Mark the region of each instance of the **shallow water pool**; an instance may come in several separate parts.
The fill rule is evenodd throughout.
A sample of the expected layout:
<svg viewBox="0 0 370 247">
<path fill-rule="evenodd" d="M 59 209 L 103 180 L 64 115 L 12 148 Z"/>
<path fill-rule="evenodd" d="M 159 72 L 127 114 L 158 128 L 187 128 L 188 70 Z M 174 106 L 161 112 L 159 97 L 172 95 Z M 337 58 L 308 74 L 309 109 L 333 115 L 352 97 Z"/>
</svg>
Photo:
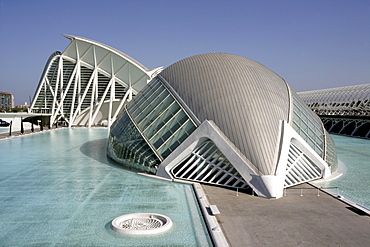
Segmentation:
<svg viewBox="0 0 370 247">
<path fill-rule="evenodd" d="M 108 129 L 91 129 L 77 128 L 75 129 L 60 129 L 8 140 L 0 141 L 1 158 L 0 163 L 0 246 L 212 246 L 211 242 L 192 189 L 191 185 L 174 183 L 141 176 L 128 171 L 108 160 L 106 154 L 106 149 Z M 109 226 L 111 221 L 118 216 L 131 213 L 158 213 L 170 217 L 173 222 L 173 226 L 168 232 L 153 236 L 123 236 L 111 230 Z"/>
<path fill-rule="evenodd" d="M 332 135 L 334 141 L 336 146 L 338 158 L 341 161 L 345 164 L 345 168 L 341 177 L 331 181 L 319 183 L 320 186 L 327 187 L 333 187 L 332 191 L 341 195 L 357 203 L 370 209 L 370 140 L 358 138 L 336 135 Z"/>
</svg>

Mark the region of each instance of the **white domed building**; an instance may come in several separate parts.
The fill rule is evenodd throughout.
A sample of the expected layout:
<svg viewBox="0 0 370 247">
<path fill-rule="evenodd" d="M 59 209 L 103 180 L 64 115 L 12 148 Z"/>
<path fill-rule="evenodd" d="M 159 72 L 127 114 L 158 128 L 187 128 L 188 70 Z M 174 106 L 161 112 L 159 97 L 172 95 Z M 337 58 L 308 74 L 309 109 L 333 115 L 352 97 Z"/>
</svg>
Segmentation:
<svg viewBox="0 0 370 247">
<path fill-rule="evenodd" d="M 114 160 L 130 168 L 164 177 L 217 185 L 232 188 L 251 188 L 258 196 L 278 198 L 282 196 L 284 188 L 330 176 L 337 166 L 337 161 L 334 142 L 326 131 L 319 117 L 314 114 L 282 78 L 264 66 L 252 60 L 234 55 L 218 53 L 197 55 L 181 60 L 166 68 L 146 85 L 131 102 L 126 105 L 112 125 L 109 138 L 108 155 Z"/>
</svg>

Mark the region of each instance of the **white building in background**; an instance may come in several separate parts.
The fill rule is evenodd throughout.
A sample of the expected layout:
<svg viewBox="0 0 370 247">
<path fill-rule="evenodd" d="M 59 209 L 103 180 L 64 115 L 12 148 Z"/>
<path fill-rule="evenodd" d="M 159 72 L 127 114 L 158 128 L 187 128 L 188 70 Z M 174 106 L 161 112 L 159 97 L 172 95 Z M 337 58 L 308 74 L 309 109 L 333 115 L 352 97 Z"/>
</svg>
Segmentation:
<svg viewBox="0 0 370 247">
<path fill-rule="evenodd" d="M 302 92 L 298 93 L 302 99 L 308 106 L 308 107 L 319 115 L 327 131 L 330 133 L 363 138 L 370 139 L 370 84 L 358 85 L 325 89 Z"/>
<path fill-rule="evenodd" d="M 66 48 L 64 52 L 56 52 L 51 55 L 46 65 L 30 108 L 30 112 L 35 113 L 43 113 L 50 114 L 50 124 L 54 124 L 58 121 L 63 121 L 70 126 L 90 126 L 98 124 L 110 125 L 114 120 L 126 101 L 130 100 L 132 96 L 137 94 L 155 75 L 161 71 L 161 68 L 149 70 L 141 64 L 127 55 L 106 45 L 84 38 L 67 35 L 63 35 L 71 41 L 70 45 Z"/>
<path fill-rule="evenodd" d="M 325 89 L 300 92 L 298 94 L 309 107 L 320 115 L 324 115 L 331 116 L 329 115 L 340 116 L 370 116 L 370 84 L 361 84 L 363 85 L 358 85 L 334 88 Z"/>
</svg>

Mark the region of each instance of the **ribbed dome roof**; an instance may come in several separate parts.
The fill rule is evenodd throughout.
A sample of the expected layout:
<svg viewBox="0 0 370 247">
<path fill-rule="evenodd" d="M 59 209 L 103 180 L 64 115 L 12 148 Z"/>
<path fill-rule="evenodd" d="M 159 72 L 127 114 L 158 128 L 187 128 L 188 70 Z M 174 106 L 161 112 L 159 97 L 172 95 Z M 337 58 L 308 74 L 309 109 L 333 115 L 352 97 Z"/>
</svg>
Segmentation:
<svg viewBox="0 0 370 247">
<path fill-rule="evenodd" d="M 288 120 L 290 104 L 288 86 L 282 78 L 264 66 L 252 60 L 239 56 L 220 53 L 212 53 L 193 56 L 179 61 L 168 67 L 160 74 L 173 88 L 202 123 L 205 119 L 213 120 L 216 124 L 235 145 L 257 168 L 263 174 L 273 174 L 275 170 L 275 164 L 279 147 L 279 132 L 280 120 Z"/>
</svg>

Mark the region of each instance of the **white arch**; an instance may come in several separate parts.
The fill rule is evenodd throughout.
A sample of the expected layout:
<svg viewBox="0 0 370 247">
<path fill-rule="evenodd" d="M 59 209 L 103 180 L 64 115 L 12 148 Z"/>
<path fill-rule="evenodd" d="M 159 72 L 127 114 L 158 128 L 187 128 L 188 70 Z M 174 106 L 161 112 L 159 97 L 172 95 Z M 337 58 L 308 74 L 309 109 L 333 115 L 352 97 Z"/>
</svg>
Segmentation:
<svg viewBox="0 0 370 247">
<path fill-rule="evenodd" d="M 50 124 L 52 124 L 62 118 L 67 122 L 69 126 L 81 125 L 90 127 L 95 124 L 105 122 L 110 126 L 123 106 L 125 102 L 131 99 L 132 95 L 136 95 L 148 82 L 162 70 L 162 68 L 158 68 L 150 70 L 129 56 L 115 49 L 101 43 L 84 38 L 68 35 L 63 35 L 72 41 L 63 53 L 54 53 L 46 66 L 33 100 L 31 107 L 31 111 L 37 113 L 47 113 L 51 114 Z"/>
</svg>

